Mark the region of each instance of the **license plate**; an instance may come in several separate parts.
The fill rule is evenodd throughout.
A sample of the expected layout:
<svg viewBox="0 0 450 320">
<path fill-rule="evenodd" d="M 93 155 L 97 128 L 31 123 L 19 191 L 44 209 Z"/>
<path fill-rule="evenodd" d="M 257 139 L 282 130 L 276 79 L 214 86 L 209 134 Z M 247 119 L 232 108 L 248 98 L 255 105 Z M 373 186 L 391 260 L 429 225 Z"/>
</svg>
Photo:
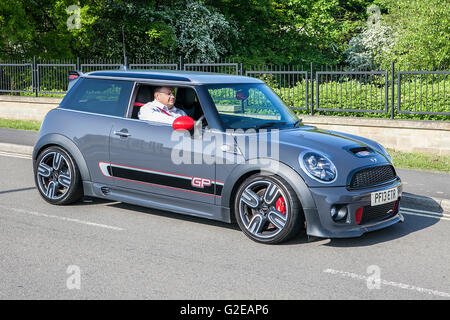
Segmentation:
<svg viewBox="0 0 450 320">
<path fill-rule="evenodd" d="M 393 188 L 391 189 L 385 190 L 371 193 L 371 206 L 375 206 L 395 201 L 398 199 L 398 190 L 397 188 Z"/>
</svg>

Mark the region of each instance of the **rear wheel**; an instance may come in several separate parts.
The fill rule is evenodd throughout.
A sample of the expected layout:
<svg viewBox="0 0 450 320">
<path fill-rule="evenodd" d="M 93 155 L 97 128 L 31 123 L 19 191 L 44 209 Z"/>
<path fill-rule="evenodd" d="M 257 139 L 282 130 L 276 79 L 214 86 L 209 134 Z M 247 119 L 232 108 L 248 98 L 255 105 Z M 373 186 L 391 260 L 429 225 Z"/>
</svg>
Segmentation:
<svg viewBox="0 0 450 320">
<path fill-rule="evenodd" d="M 283 179 L 276 175 L 267 175 L 257 174 L 246 179 L 237 190 L 234 206 L 235 217 L 241 230 L 250 238 L 255 241 L 264 243 L 273 244 L 279 243 L 288 240 L 300 232 L 303 224 L 303 215 L 300 203 L 295 192 L 289 184 Z"/>
<path fill-rule="evenodd" d="M 72 203 L 77 201 L 81 198 L 83 194 L 81 178 L 79 170 L 75 162 L 69 153 L 57 146 L 53 146 L 46 149 L 40 153 L 37 159 L 34 170 L 35 182 L 42 197 L 49 203 L 57 205 L 63 205 Z"/>
</svg>

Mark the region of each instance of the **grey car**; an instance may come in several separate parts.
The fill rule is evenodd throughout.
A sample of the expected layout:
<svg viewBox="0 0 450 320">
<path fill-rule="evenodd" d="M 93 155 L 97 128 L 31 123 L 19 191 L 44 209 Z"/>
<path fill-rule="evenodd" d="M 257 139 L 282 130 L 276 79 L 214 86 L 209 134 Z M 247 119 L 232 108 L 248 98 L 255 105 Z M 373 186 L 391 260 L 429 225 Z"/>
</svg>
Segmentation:
<svg viewBox="0 0 450 320">
<path fill-rule="evenodd" d="M 169 71 L 116 70 L 85 73 L 71 72 L 68 92 L 58 107 L 47 114 L 41 127 L 40 135 L 33 154 L 34 177 L 39 192 L 45 200 L 54 205 L 65 205 L 77 201 L 83 196 L 95 197 L 232 223 L 236 221 L 243 233 L 253 240 L 264 243 L 279 243 L 299 234 L 306 228 L 307 235 L 329 238 L 354 237 L 404 221 L 398 207 L 402 192 L 402 183 L 395 170 L 391 158 L 381 145 L 371 140 L 344 133 L 322 130 L 304 124 L 262 80 L 248 77 L 195 72 Z M 174 87 L 176 94 L 176 107 L 185 111 L 187 116 L 179 117 L 171 124 L 140 120 L 138 116 L 141 107 L 154 99 L 154 91 L 157 86 Z"/>
</svg>

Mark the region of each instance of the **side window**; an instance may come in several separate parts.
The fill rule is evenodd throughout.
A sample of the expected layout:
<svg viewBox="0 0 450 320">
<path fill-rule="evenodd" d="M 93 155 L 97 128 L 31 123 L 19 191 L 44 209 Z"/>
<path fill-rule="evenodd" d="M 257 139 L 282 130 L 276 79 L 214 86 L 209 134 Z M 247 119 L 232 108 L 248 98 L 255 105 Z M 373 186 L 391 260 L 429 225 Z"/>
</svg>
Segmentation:
<svg viewBox="0 0 450 320">
<path fill-rule="evenodd" d="M 194 89 L 189 87 L 175 87 L 171 86 L 171 87 L 175 93 L 175 102 L 174 106 L 179 109 L 183 110 L 187 115 L 191 117 L 195 120 L 199 119 L 203 114 L 203 110 L 200 104 L 196 93 Z M 141 107 L 145 104 L 154 100 L 154 96 L 155 90 L 157 86 L 153 86 L 141 84 L 136 87 L 137 91 L 130 117 L 135 119 L 139 119 L 139 112 Z"/>
<path fill-rule="evenodd" d="M 91 79 L 87 78 L 82 80 L 70 97 L 61 107 L 67 109 L 89 112 L 107 115 L 120 116 L 124 116 L 127 108 L 129 99 L 133 85 L 133 82 L 126 81 L 99 79 Z"/>
</svg>

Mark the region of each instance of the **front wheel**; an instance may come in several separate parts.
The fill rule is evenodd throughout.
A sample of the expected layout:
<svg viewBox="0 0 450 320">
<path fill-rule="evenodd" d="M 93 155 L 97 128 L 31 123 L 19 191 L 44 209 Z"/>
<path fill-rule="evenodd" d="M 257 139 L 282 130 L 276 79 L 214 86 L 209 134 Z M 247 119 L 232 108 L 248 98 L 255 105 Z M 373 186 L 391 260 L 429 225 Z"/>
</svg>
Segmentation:
<svg viewBox="0 0 450 320">
<path fill-rule="evenodd" d="M 235 217 L 241 230 L 251 239 L 258 242 L 270 244 L 280 243 L 288 240 L 300 232 L 304 220 L 300 202 L 295 192 L 289 184 L 283 179 L 276 175 L 267 175 L 257 174 L 248 178 L 242 183 L 237 192 L 234 204 L 234 209 Z"/>
<path fill-rule="evenodd" d="M 69 153 L 57 146 L 53 146 L 46 149 L 40 153 L 37 159 L 34 170 L 35 183 L 42 197 L 49 203 L 57 205 L 63 205 L 72 203 L 77 201 L 81 198 L 83 194 L 81 178 L 79 170 L 75 162 Z"/>
</svg>

